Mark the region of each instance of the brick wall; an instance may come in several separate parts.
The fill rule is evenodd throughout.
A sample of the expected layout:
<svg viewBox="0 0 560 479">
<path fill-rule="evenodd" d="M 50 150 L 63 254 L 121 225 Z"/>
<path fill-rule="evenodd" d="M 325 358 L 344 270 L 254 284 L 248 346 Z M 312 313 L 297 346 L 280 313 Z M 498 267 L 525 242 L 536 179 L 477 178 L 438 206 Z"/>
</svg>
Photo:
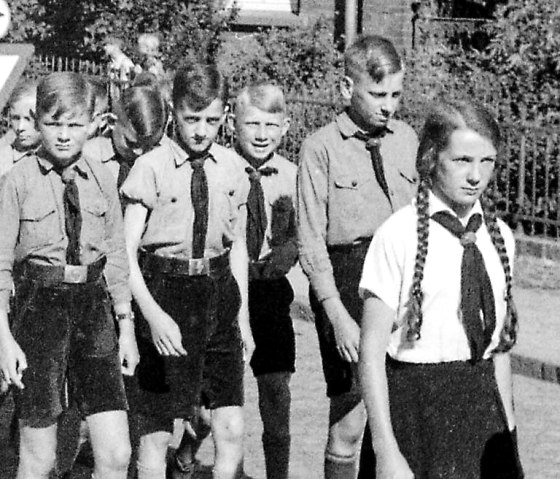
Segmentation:
<svg viewBox="0 0 560 479">
<path fill-rule="evenodd" d="M 412 30 L 411 17 L 412 19 L 411 0 L 364 0 L 363 9 L 363 32 L 383 35 L 391 39 L 397 48 L 404 49 L 411 47 Z"/>
</svg>

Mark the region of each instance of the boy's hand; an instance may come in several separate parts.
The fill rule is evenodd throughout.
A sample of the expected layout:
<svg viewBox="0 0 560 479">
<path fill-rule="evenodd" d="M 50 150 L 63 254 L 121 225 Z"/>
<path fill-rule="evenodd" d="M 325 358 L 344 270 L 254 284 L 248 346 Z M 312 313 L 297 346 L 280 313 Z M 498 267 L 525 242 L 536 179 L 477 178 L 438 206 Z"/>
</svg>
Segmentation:
<svg viewBox="0 0 560 479">
<path fill-rule="evenodd" d="M 182 337 L 178 324 L 166 313 L 162 309 L 147 317 L 151 332 L 153 342 L 160 355 L 167 356 L 175 356 L 188 355 L 182 344 Z"/>
<path fill-rule="evenodd" d="M 243 345 L 244 351 L 244 359 L 247 365 L 251 359 L 255 349 L 255 344 L 253 336 L 250 328 L 248 324 L 244 325 L 243 323 L 240 323 L 240 328 Z"/>
<path fill-rule="evenodd" d="M 346 361 L 357 363 L 359 356 L 360 328 L 356 322 L 349 314 L 339 298 L 329 298 L 322 303 L 328 318 L 332 325 L 334 332 L 337 350 L 341 358 Z"/>
<path fill-rule="evenodd" d="M 27 368 L 27 363 L 25 355 L 11 334 L 7 334 L 0 337 L 0 372 L 2 376 L 1 380 L 2 382 L 0 387 L 2 390 L 7 389 L 8 386 L 13 384 L 20 389 L 25 389 L 22 380 L 23 371 Z"/>
<path fill-rule="evenodd" d="M 139 362 L 139 354 L 135 336 L 134 333 L 134 327 L 133 320 L 119 320 L 119 328 L 120 332 L 119 337 L 119 356 L 121 364 L 122 374 L 129 376 L 133 376 L 135 369 Z"/>
</svg>

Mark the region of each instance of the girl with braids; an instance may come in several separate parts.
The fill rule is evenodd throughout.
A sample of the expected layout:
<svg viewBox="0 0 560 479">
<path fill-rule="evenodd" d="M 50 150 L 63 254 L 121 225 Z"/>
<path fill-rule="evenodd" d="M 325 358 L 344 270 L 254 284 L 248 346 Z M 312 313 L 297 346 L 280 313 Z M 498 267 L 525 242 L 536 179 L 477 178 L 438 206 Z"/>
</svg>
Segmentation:
<svg viewBox="0 0 560 479">
<path fill-rule="evenodd" d="M 465 103 L 439 105 L 428 117 L 421 134 L 416 166 L 420 181 L 415 202 L 392 215 L 378 230 L 367 253 L 360 285 L 360 293 L 364 300 L 359 367 L 362 389 L 372 433 L 373 446 L 377 458 L 376 479 L 435 478 L 473 479 L 478 478 L 522 478 L 523 474 L 517 452 L 509 351 L 516 342 L 517 318 L 511 294 L 514 241 L 511 231 L 495 214 L 490 195 L 483 196 L 493 176 L 500 145 L 500 129 L 487 110 Z"/>
</svg>

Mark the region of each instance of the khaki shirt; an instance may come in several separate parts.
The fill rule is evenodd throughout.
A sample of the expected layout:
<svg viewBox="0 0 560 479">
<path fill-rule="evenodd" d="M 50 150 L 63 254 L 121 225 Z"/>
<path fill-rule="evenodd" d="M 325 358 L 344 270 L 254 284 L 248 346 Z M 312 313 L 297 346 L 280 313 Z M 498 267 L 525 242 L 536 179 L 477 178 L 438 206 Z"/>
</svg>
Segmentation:
<svg viewBox="0 0 560 479">
<path fill-rule="evenodd" d="M 0 176 L 4 175 L 8 171 L 19 161 L 23 158 L 33 153 L 28 151 L 21 152 L 15 149 L 12 143 L 0 143 Z"/>
<path fill-rule="evenodd" d="M 65 265 L 68 240 L 66 233 L 63 199 L 64 186 L 61 177 L 39 150 L 23 159 L 0 179 L 0 223 L 2 227 L 0 238 L 0 309 L 7 309 L 12 285 L 13 263 L 29 259 L 41 264 L 60 266 Z M 128 283 L 129 271 L 119 199 L 113 181 L 107 171 L 95 161 L 82 156 L 75 164 L 77 170 L 76 181 L 79 191 L 82 226 L 80 238 L 80 260 L 82 264 L 90 264 L 105 256 L 107 260 L 104 273 L 113 304 L 130 302 L 131 296 Z"/>
<path fill-rule="evenodd" d="M 378 184 L 373 169 L 370 154 L 364 143 L 353 136 L 359 130 L 346 113 L 342 113 L 336 119 L 307 138 L 302 145 L 298 175 L 298 199 L 297 208 L 300 261 L 319 301 L 339 296 L 326 246 L 350 244 L 360 238 L 371 237 L 382 223 L 395 211 L 408 204 L 415 191 L 415 161 L 418 144 L 417 134 L 403 121 L 391 120 L 388 125 L 390 132 L 380 140 L 380 149 L 391 200 L 389 201 Z"/>
<path fill-rule="evenodd" d="M 145 249 L 160 255 L 187 259 L 192 257 L 192 249 L 194 213 L 190 190 L 192 171 L 188 155 L 174 140 L 169 140 L 137 159 L 121 189 L 121 195 L 125 201 L 138 202 L 145 206 L 149 211 L 147 222 L 140 246 Z M 233 242 L 244 234 L 240 228 L 241 208 L 245 208 L 249 184 L 245 181 L 244 160 L 232 150 L 213 143 L 209 151 L 212 157 L 205 161 L 204 168 L 207 177 L 209 197 L 208 227 L 204 257 L 212 257 L 222 254 Z"/>
<path fill-rule="evenodd" d="M 83 154 L 89 158 L 102 162 L 106 162 L 113 157 L 115 153 L 113 147 L 111 138 L 103 136 L 96 136 L 86 141 L 83 148 Z"/>
</svg>

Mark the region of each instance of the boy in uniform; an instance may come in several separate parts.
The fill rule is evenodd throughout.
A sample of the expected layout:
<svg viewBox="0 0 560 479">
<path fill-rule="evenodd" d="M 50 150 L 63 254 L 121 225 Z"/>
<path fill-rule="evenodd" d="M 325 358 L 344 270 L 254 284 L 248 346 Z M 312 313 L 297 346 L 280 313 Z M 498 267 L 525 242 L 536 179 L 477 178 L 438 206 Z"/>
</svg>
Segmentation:
<svg viewBox="0 0 560 479">
<path fill-rule="evenodd" d="M 37 81 L 23 80 L 16 87 L 12 94 L 8 103 L 9 113 L 8 112 L 10 130 L 0 139 L 0 176 L 4 174 L 29 153 L 38 147 L 40 140 L 39 133 L 36 128 L 34 116 L 35 112 Z"/>
<path fill-rule="evenodd" d="M 295 368 L 295 336 L 289 309 L 295 295 L 286 275 L 297 261 L 297 248 L 295 220 L 295 197 L 297 166 L 275 152 L 289 127 L 285 100 L 282 90 L 277 86 L 264 83 L 245 87 L 237 97 L 231 122 L 236 135 L 236 150 L 246 161 L 245 169 L 250 185 L 247 206 L 246 234 L 249 257 L 249 308 L 250 322 L 255 343 L 255 352 L 250 363 L 257 381 L 259 396 L 259 408 L 263 425 L 262 441 L 265 459 L 267 479 L 287 479 L 289 468 L 290 438 L 290 410 L 291 400 L 289 382 Z"/>
<path fill-rule="evenodd" d="M 166 454 L 175 418 L 190 418 L 193 410 L 200 402 L 211 411 L 211 423 L 215 448 L 214 479 L 233 479 L 242 462 L 244 353 L 248 361 L 254 348 L 248 317 L 247 296 L 247 251 L 240 223 L 247 196 L 242 159 L 234 152 L 213 143 L 226 116 L 227 87 L 215 65 L 190 64 L 177 71 L 173 87 L 173 103 L 178 135 L 177 142 L 169 140 L 137 159 L 121 189 L 122 195 L 128 203 L 125 213 L 125 226 L 131 270 L 131 289 L 142 316 L 139 322 L 139 345 L 141 356 L 136 385 L 130 396 L 131 407 L 139 420 L 141 433 L 137 466 L 139 479 L 164 479 L 166 467 Z"/>
<path fill-rule="evenodd" d="M 90 86 L 80 75 L 72 73 L 55 73 L 42 80 L 37 89 L 37 127 L 41 135 L 42 148 L 18 162 L 2 179 L 0 185 L 0 220 L 4 230 L 0 238 L 0 368 L 3 384 L 14 386 L 16 414 L 19 419 L 20 439 L 18 479 L 46 479 L 55 466 L 58 417 L 71 404 L 77 406 L 87 421 L 96 460 L 93 473 L 96 478 L 126 479 L 130 451 L 126 398 L 121 371 L 132 375 L 138 360 L 130 303 L 129 273 L 118 194 L 107 171 L 96 163 L 81 154 L 92 120 L 94 102 Z M 15 306 L 10 325 L 7 318 L 8 300 L 13 283 L 15 287 Z M 120 335 L 117 341 L 112 308 L 119 322 Z"/>
<path fill-rule="evenodd" d="M 323 366 L 330 402 L 328 439 L 325 452 L 325 478 L 355 479 L 359 444 L 364 431 L 365 413 L 357 381 L 357 366 L 362 302 L 358 295 L 358 284 L 367 247 L 378 226 L 395 211 L 409 202 L 414 193 L 417 138 L 411 127 L 393 118 L 401 97 L 404 69 L 400 58 L 391 42 L 379 36 L 364 36 L 357 40 L 345 53 L 345 74 L 341 82 L 341 93 L 348 107 L 333 122 L 308 137 L 302 145 L 298 179 L 298 236 L 301 264 L 310 281 L 310 302 L 315 315 Z"/>
</svg>

